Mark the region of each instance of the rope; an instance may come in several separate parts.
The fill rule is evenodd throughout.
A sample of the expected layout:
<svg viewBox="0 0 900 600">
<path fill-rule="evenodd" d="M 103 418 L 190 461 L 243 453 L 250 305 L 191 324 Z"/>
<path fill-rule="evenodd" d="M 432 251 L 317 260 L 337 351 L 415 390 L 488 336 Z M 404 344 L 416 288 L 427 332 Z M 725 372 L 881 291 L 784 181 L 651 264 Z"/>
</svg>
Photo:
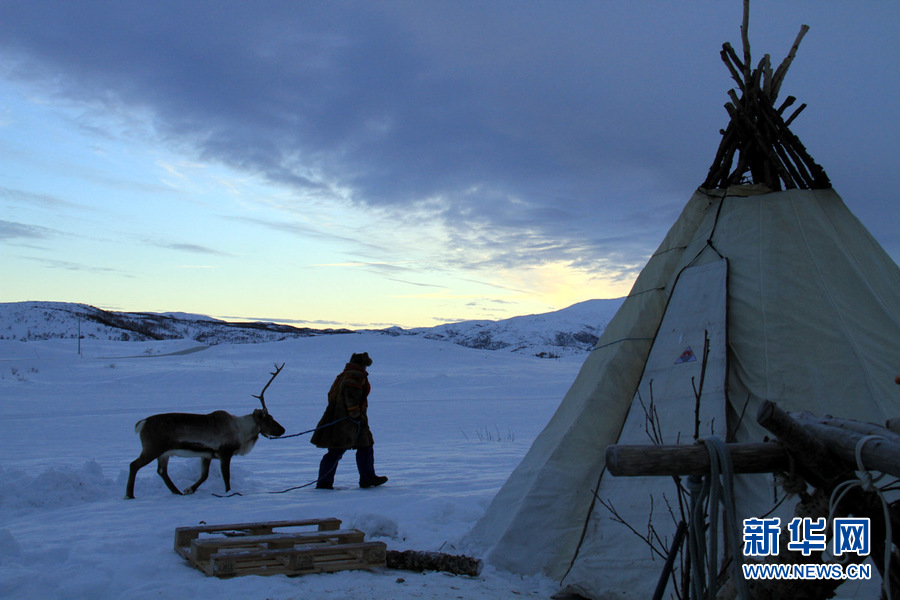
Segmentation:
<svg viewBox="0 0 900 600">
<path fill-rule="evenodd" d="M 859 487 L 862 491 L 876 494 L 882 504 L 885 526 L 884 565 L 882 587 L 887 600 L 892 600 L 890 578 L 890 568 L 893 538 L 889 504 L 882 491 L 875 484 L 885 476 L 883 472 L 875 478 L 865 467 L 862 456 L 862 451 L 867 442 L 881 440 L 888 441 L 883 436 L 875 435 L 868 435 L 861 438 L 857 443 L 855 450 L 855 455 L 857 466 L 857 479 L 842 482 L 835 487 L 830 498 L 828 522 L 831 523 L 838 505 L 848 492 L 854 488 Z"/>
<path fill-rule="evenodd" d="M 261 493 L 270 494 L 281 494 L 296 490 L 305 488 L 317 483 L 320 479 L 318 478 L 307 483 L 297 486 L 292 487 L 277 491 L 267 491 Z M 213 493 L 211 495 L 218 498 L 228 498 L 236 496 L 242 496 L 246 495 L 239 492 L 233 492 L 226 495 L 221 495 Z"/>
<path fill-rule="evenodd" d="M 336 424 L 345 420 L 349 420 L 353 423 L 357 425 L 357 433 L 354 441 L 358 438 L 361 432 L 361 420 L 356 420 L 346 416 L 341 418 L 309 430 L 289 435 L 275 436 L 264 436 L 270 439 L 284 439 L 296 437 L 310 433 Z M 267 494 L 281 494 L 296 490 L 305 488 L 318 483 L 321 478 L 321 475 L 316 479 L 301 485 L 287 488 L 282 490 L 264 492 Z M 211 495 L 218 498 L 227 498 L 245 495 L 238 492 L 233 492 L 227 495 L 211 494 Z M 336 463 L 325 475 L 329 474 L 337 469 Z"/>
<path fill-rule="evenodd" d="M 715 600 L 717 589 L 718 565 L 718 537 L 719 503 L 725 508 L 723 538 L 732 555 L 732 579 L 742 600 L 750 600 L 749 588 L 741 569 L 741 557 L 736 514 L 734 503 L 733 470 L 728 452 L 723 439 L 716 437 L 701 439 L 710 456 L 710 473 L 706 476 L 691 476 L 687 482 L 691 497 L 689 541 L 692 559 L 691 596 L 692 600 Z M 707 538 L 704 509 L 708 501 L 709 533 Z"/>
<path fill-rule="evenodd" d="M 278 436 L 265 436 L 269 439 L 286 439 L 296 437 L 310 433 L 336 424 L 344 420 L 351 420 L 359 426 L 359 422 L 355 421 L 348 416 L 346 416 L 326 424 L 319 426 L 318 427 L 294 434 Z"/>
</svg>

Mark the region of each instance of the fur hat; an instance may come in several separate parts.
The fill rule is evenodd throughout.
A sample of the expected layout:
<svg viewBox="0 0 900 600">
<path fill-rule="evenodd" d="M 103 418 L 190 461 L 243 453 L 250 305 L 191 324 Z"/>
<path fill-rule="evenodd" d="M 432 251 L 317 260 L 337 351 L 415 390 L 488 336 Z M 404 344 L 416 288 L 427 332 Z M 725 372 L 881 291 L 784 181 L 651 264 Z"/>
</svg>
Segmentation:
<svg viewBox="0 0 900 600">
<path fill-rule="evenodd" d="M 351 355 L 350 363 L 365 367 L 370 366 L 374 363 L 369 356 L 367 352 L 359 353 L 360 354 L 355 353 Z"/>
</svg>

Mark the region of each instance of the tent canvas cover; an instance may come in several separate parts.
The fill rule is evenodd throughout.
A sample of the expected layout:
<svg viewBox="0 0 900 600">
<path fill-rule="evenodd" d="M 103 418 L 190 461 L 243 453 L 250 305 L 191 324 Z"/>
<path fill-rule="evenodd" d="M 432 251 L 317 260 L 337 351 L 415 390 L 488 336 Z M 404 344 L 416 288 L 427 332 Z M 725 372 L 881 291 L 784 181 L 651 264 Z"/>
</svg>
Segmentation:
<svg viewBox="0 0 900 600">
<path fill-rule="evenodd" d="M 633 285 L 632 290 L 594 348 L 556 412 L 468 536 L 472 545 L 486 550 L 486 559 L 496 567 L 523 574 L 543 573 L 561 582 L 564 591 L 590 598 L 651 598 L 664 562 L 628 527 L 612 519 L 610 508 L 640 533 L 651 523 L 663 540 L 671 541 L 676 526 L 667 506 L 677 502 L 672 478 L 615 478 L 605 472 L 604 452 L 611 443 L 649 443 L 655 427 L 663 443 L 692 443 L 695 431 L 736 442 L 759 442 L 767 433 L 754 421 L 759 404 L 769 399 L 788 412 L 804 411 L 876 423 L 900 416 L 900 388 L 893 383 L 900 359 L 900 269 L 831 188 L 825 173 L 806 155 L 794 164 L 772 164 L 785 147 L 795 145 L 784 119 L 758 137 L 758 116 L 743 118 L 760 103 L 768 120 L 784 73 L 805 30 L 801 32 L 787 60 L 773 73 L 766 58 L 753 73 L 725 44 L 723 56 L 744 95 L 729 107 L 732 120 L 706 182 L 695 192 Z M 758 517 L 776 503 L 772 474 L 735 476 L 738 519 Z M 751 148 L 750 137 L 767 139 L 776 148 Z M 701 375 L 703 380 L 699 410 L 695 394 Z M 741 155 L 737 168 L 730 169 L 736 148 Z"/>
</svg>

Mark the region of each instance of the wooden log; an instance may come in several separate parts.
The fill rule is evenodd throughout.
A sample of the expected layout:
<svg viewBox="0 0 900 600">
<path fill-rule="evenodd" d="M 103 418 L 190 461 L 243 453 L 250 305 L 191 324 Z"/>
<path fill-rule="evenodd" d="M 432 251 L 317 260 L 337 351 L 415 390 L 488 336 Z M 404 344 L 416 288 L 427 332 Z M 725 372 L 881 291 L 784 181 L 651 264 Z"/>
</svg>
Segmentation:
<svg viewBox="0 0 900 600">
<path fill-rule="evenodd" d="M 772 98 L 773 102 L 779 92 L 787 71 L 795 57 L 800 44 L 803 38 L 809 29 L 809 26 L 803 24 L 787 56 L 778 67 L 775 72 L 773 83 L 773 94 Z"/>
<path fill-rule="evenodd" d="M 878 432 L 880 428 L 838 419 L 818 419 L 808 414 L 790 415 L 769 401 L 764 401 L 760 407 L 757 419 L 760 424 L 776 435 L 796 459 L 799 470 L 809 482 L 823 490 L 827 498 L 838 483 L 855 478 L 857 444 L 866 436 Z M 852 514 L 857 517 L 871 519 L 872 558 L 881 573 L 885 551 L 890 551 L 880 540 L 884 540 L 886 532 L 880 501 L 872 494 L 858 489 L 852 489 L 837 508 L 836 515 Z M 887 439 L 869 441 L 861 447 L 862 460 L 866 468 L 896 475 L 900 472 L 900 441 L 885 429 L 882 436 Z M 892 589 L 900 593 L 900 569 L 893 567 L 888 575 Z M 892 537 L 895 544 L 900 542 L 900 532 Z M 760 594 L 751 589 L 755 597 Z M 764 585 L 757 581 L 755 585 Z"/>
<path fill-rule="evenodd" d="M 723 50 L 719 53 L 722 59 L 729 71 L 732 77 L 738 85 L 739 89 L 743 92 L 745 91 L 745 84 L 739 71 L 735 64 L 740 65 L 742 70 L 742 65 L 738 59 L 732 47 L 726 42 L 723 46 Z"/>
<path fill-rule="evenodd" d="M 709 452 L 704 445 L 693 444 L 691 445 L 609 445 L 606 451 L 606 468 L 613 476 L 648 476 L 701 475 L 710 472 Z M 726 444 L 732 464 L 735 473 L 757 473 L 789 470 L 790 463 L 787 453 L 779 443 L 759 443 Z"/>
<path fill-rule="evenodd" d="M 802 423 L 809 420 L 830 426 L 857 432 L 862 435 L 879 435 L 885 437 L 894 442 L 900 443 L 900 432 L 892 430 L 887 424 L 883 427 L 875 424 L 848 419 L 836 418 L 832 417 L 818 418 L 808 414 L 795 415 L 796 419 Z"/>
<path fill-rule="evenodd" d="M 900 477 L 900 443 L 895 439 L 897 435 L 885 430 L 883 432 L 863 433 L 846 428 L 831 425 L 811 419 L 802 418 L 797 421 L 806 429 L 824 441 L 832 451 L 846 463 L 851 469 L 856 469 L 856 455 L 857 447 L 866 436 L 877 435 L 879 439 L 871 439 L 863 444 L 860 452 L 862 461 L 865 468 Z"/>
<path fill-rule="evenodd" d="M 824 170 L 809 154 L 805 147 L 797 136 L 790 130 L 786 121 L 784 126 L 779 128 L 779 138 L 784 145 L 790 148 L 792 152 L 796 154 L 809 171 L 812 182 L 809 186 L 810 189 L 826 189 L 831 187 L 831 183 Z M 791 120 L 796 117 L 805 106 L 805 103 L 792 115 Z"/>
<path fill-rule="evenodd" d="M 719 172 L 719 181 L 721 181 L 720 187 L 726 189 L 730 185 L 729 176 L 731 166 L 734 160 L 734 156 L 738 151 L 738 143 L 736 140 L 729 148 L 725 157 L 722 163 L 722 166 Z"/>
<path fill-rule="evenodd" d="M 722 139 L 712 164 L 702 187 L 709 189 L 716 187 L 727 187 L 727 185 L 721 185 L 726 181 L 737 145 L 736 133 L 733 123 L 729 123 L 727 129 L 722 132 Z"/>
<path fill-rule="evenodd" d="M 743 72 L 744 68 L 744 64 L 738 57 L 732 46 L 729 42 L 725 42 L 722 47 L 723 47 L 723 51 L 727 53 L 730 59 L 740 72 Z M 744 80 L 741 80 L 740 84 L 743 89 Z"/>
<path fill-rule="evenodd" d="M 807 162 L 810 157 L 802 154 L 795 149 L 793 143 L 797 138 L 791 133 L 779 112 L 775 110 L 772 104 L 760 99 L 758 106 L 758 112 L 760 116 L 760 121 L 765 121 L 766 126 L 770 128 L 767 138 L 771 139 L 776 151 L 784 164 L 800 187 L 807 189 L 814 187 L 815 179 L 807 168 Z M 793 114 L 791 118 L 795 117 L 805 105 L 805 104 Z"/>
<path fill-rule="evenodd" d="M 773 73 L 771 68 L 770 55 L 766 53 L 760 62 L 757 69 L 761 72 L 761 89 L 765 97 L 769 98 L 774 102 L 774 98 L 771 98 Z"/>
<path fill-rule="evenodd" d="M 789 118 L 785 120 L 785 127 L 788 127 L 800 114 L 807 106 L 807 104 L 803 103 L 791 114 Z"/>
<path fill-rule="evenodd" d="M 741 30 L 742 45 L 744 60 L 744 75 L 749 88 L 750 83 L 751 55 L 749 37 L 749 0 L 744 0 L 743 5 L 743 16 Z"/>
<path fill-rule="evenodd" d="M 817 487 L 832 489 L 839 482 L 852 477 L 852 469 L 837 462 L 828 445 L 771 401 L 766 400 L 761 403 L 757 416 L 757 423 L 775 435 L 778 439 L 797 460 L 797 467 L 805 479 Z"/>
<path fill-rule="evenodd" d="M 456 575 L 478 576 L 482 570 L 483 564 L 481 560 L 462 555 L 451 555 L 438 552 L 427 552 L 410 550 L 404 551 L 392 551 L 387 551 L 386 568 L 419 572 L 428 571 L 436 571 L 450 573 Z"/>
<path fill-rule="evenodd" d="M 791 153 L 790 147 L 777 143 L 773 143 L 773 147 L 781 162 L 790 174 L 797 186 L 803 189 L 808 189 L 811 187 L 813 180 L 804 166 L 802 162 L 796 155 Z"/>
<path fill-rule="evenodd" d="M 796 98 L 789 95 L 777 110 L 778 115 L 783 115 L 785 110 L 796 102 Z"/>
<path fill-rule="evenodd" d="M 765 96 L 758 96 L 754 111 L 757 116 L 757 127 L 763 131 L 763 139 L 768 140 L 769 144 L 797 187 L 808 188 L 812 182 L 812 178 L 803 166 L 803 160 L 792 152 L 789 144 L 783 139 L 781 134 L 784 129 L 783 121 Z"/>
<path fill-rule="evenodd" d="M 788 171 L 782 163 L 774 149 L 769 142 L 763 135 L 756 123 L 749 116 L 744 113 L 738 113 L 748 132 L 748 140 L 752 145 L 753 153 L 758 155 L 760 161 L 771 166 L 775 171 L 777 175 L 784 183 L 785 189 L 792 189 L 798 187 Z M 774 189 L 781 189 L 776 178 L 772 177 L 771 180 L 767 179 L 758 179 L 755 181 L 765 183 Z"/>
<path fill-rule="evenodd" d="M 900 418 L 892 418 L 886 420 L 885 424 L 885 428 L 895 433 L 900 433 Z M 898 376 L 898 383 L 900 383 L 900 376 Z"/>
<path fill-rule="evenodd" d="M 738 166 L 727 179 L 731 183 L 737 183 L 748 168 L 755 183 L 763 183 L 774 190 L 781 190 L 783 181 L 785 188 L 805 187 L 802 180 L 790 171 L 794 164 L 786 165 L 778 151 L 781 141 L 777 134 L 780 128 L 767 122 L 772 119 L 764 115 L 765 106 L 771 106 L 765 95 L 760 93 L 756 87 L 748 88 L 750 92 L 739 99 L 734 89 L 728 91 L 731 101 L 725 107 L 737 132 L 737 138 L 740 155 Z M 762 71 L 756 69 L 751 82 L 753 86 L 758 86 Z M 780 119 L 772 108 L 775 119 Z"/>
<path fill-rule="evenodd" d="M 737 99 L 733 90 L 728 90 L 735 103 L 726 103 L 725 107 L 731 119 L 730 126 L 734 127 L 736 139 L 732 150 L 738 152 L 737 166 L 726 175 L 720 187 L 726 188 L 733 184 L 739 184 L 743 175 L 748 169 L 752 169 L 753 156 L 754 152 L 750 149 L 751 136 L 747 129 L 747 118 L 742 118 L 743 114 L 739 106 L 743 105 Z M 733 152 L 732 157 L 725 166 L 730 170 L 733 160 Z M 769 184 L 769 179 L 756 181 Z M 770 185 L 773 189 L 781 189 L 774 187 Z"/>
</svg>

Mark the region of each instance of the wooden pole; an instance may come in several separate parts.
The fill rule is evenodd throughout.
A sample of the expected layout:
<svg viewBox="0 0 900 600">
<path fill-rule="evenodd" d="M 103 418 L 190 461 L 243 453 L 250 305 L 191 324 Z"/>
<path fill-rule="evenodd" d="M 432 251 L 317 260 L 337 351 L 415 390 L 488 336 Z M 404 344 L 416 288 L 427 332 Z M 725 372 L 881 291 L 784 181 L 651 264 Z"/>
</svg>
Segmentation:
<svg viewBox="0 0 900 600">
<path fill-rule="evenodd" d="M 792 455 L 797 457 L 798 466 L 804 478 L 815 486 L 831 489 L 839 482 L 845 480 L 852 475 L 852 470 L 836 463 L 827 445 L 801 425 L 773 402 L 766 400 L 760 404 L 757 416 L 758 423 L 776 436 Z"/>
<path fill-rule="evenodd" d="M 795 57 L 800 44 L 803 38 L 809 29 L 810 26 L 803 24 L 787 56 L 782 62 L 776 70 L 774 75 L 771 99 L 773 103 L 779 92 L 787 71 Z"/>
<path fill-rule="evenodd" d="M 679 550 L 687 530 L 687 523 L 680 520 L 662 572 L 658 581 L 652 600 L 662 600 Z"/>
<path fill-rule="evenodd" d="M 744 77 L 746 85 L 750 86 L 751 73 L 750 69 L 751 55 L 749 37 L 749 0 L 744 0 L 743 5 L 743 17 L 741 29 L 741 33 L 744 61 L 743 59 L 744 69 Z"/>
<path fill-rule="evenodd" d="M 866 468 L 900 477 L 900 435 L 888 429 L 874 425 L 845 419 L 827 418 L 818 418 L 811 415 L 790 415 L 770 401 L 764 401 L 760 407 L 757 419 L 761 425 L 776 435 L 792 452 L 797 451 L 799 461 L 813 463 L 831 454 L 843 461 L 847 469 L 856 470 L 856 448 L 867 435 L 880 438 L 867 441 L 860 449 L 862 461 Z"/>
<path fill-rule="evenodd" d="M 613 476 L 647 476 L 702 475 L 710 472 L 710 463 L 708 451 L 703 444 L 686 445 L 609 445 L 606 451 L 606 468 Z M 726 444 L 735 473 L 757 473 L 789 470 L 790 463 L 787 453 L 779 443 L 758 443 Z"/>
<path fill-rule="evenodd" d="M 863 466 L 867 469 L 889 474 L 896 477 L 900 477 L 900 445 L 895 434 L 886 430 L 863 433 L 852 429 L 833 425 L 826 420 L 822 421 L 800 417 L 798 421 L 803 427 L 821 439 L 825 440 L 832 452 L 854 469 L 856 469 L 856 455 L 858 446 L 862 443 L 860 451 Z M 873 435 L 863 444 L 863 439 Z"/>
</svg>

